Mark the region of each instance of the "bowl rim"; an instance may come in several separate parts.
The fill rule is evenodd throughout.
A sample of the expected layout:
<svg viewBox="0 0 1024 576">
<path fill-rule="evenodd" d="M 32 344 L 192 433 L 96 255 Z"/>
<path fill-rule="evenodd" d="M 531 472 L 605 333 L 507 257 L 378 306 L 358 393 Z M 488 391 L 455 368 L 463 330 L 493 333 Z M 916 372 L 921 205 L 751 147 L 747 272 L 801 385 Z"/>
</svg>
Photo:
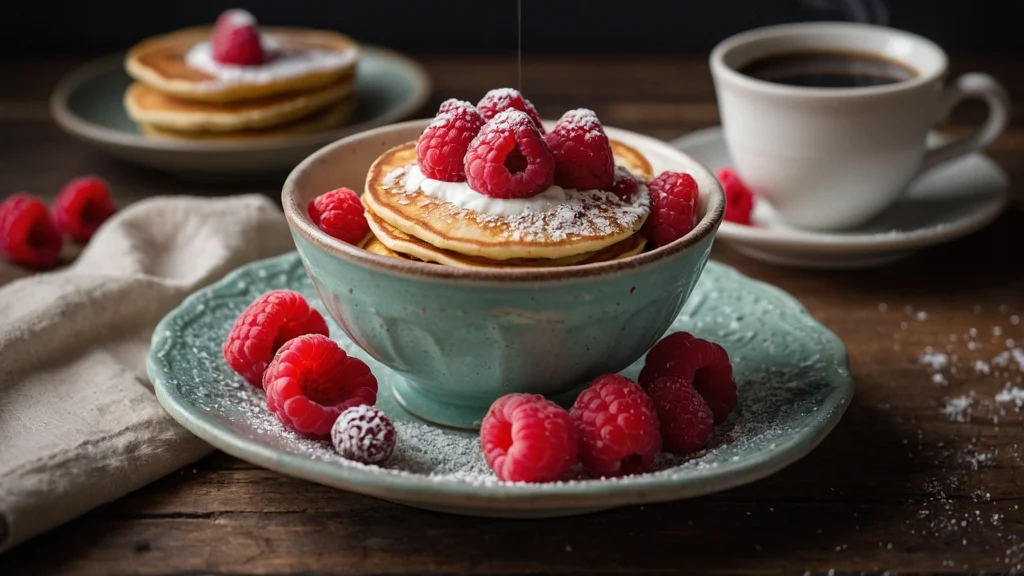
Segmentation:
<svg viewBox="0 0 1024 576">
<path fill-rule="evenodd" d="M 704 180 L 713 183 L 713 190 L 701 193 L 709 199 L 702 217 L 688 234 L 666 245 L 618 260 L 568 266 L 508 268 L 464 268 L 398 259 L 375 254 L 330 236 L 315 226 L 297 200 L 298 180 L 323 159 L 343 147 L 381 134 L 428 125 L 430 118 L 422 118 L 387 125 L 345 137 L 323 147 L 306 158 L 291 171 L 282 188 L 282 207 L 289 226 L 293 232 L 335 257 L 363 268 L 407 278 L 488 282 L 522 282 L 559 281 L 588 278 L 623 272 L 649 266 L 685 251 L 713 235 L 723 220 L 725 208 L 725 195 L 716 177 L 700 162 L 663 141 L 631 131 L 615 128 L 611 129 L 656 146 L 663 146 L 666 152 L 684 157 L 698 170 L 703 172 Z"/>
</svg>

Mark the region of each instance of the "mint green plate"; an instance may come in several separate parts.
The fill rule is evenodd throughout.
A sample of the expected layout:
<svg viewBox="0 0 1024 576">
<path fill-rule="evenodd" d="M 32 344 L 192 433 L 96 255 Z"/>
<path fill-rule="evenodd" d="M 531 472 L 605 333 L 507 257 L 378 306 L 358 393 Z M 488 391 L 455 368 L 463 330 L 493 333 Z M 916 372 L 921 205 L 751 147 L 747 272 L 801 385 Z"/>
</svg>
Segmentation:
<svg viewBox="0 0 1024 576">
<path fill-rule="evenodd" d="M 443 429 L 416 419 L 398 406 L 390 392 L 399 377 L 361 350 L 329 319 L 332 335 L 345 350 L 369 363 L 380 384 L 379 405 L 395 420 L 399 438 L 395 454 L 383 468 L 347 462 L 334 454 L 329 443 L 306 439 L 284 429 L 266 409 L 262 392 L 251 387 L 229 369 L 221 356 L 221 345 L 236 316 L 254 299 L 268 290 L 286 288 L 299 291 L 324 312 L 296 253 L 244 266 L 214 285 L 195 293 L 162 321 L 154 334 L 147 367 L 160 402 L 176 421 L 217 448 L 246 461 L 291 476 L 416 507 L 461 514 L 498 517 L 550 517 L 590 512 L 625 505 L 669 501 L 717 492 L 764 478 L 808 454 L 837 424 L 854 393 L 843 342 L 816 321 L 790 295 L 710 261 L 672 330 L 685 330 L 720 343 L 730 352 L 739 386 L 740 405 L 728 421 L 718 426 L 706 450 L 686 457 L 660 456 L 653 472 L 615 480 L 591 479 L 575 470 L 569 480 L 548 484 L 515 484 L 498 482 L 490 473 L 480 454 L 475 433 Z M 622 372 L 635 379 L 643 360 Z"/>
</svg>

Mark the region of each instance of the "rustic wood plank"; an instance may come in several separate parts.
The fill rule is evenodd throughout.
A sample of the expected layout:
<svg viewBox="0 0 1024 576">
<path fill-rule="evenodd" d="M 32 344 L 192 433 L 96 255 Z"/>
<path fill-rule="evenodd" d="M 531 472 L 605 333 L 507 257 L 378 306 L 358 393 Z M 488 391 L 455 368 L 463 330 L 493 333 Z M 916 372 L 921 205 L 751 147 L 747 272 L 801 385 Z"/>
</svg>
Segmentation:
<svg viewBox="0 0 1024 576">
<path fill-rule="evenodd" d="M 1010 174 L 1019 203 L 990 227 L 968 238 L 924 250 L 904 262 L 869 271 L 819 272 L 784 269 L 749 260 L 719 243 L 712 257 L 790 292 L 846 342 L 858 392 L 837 430 L 807 458 L 767 480 L 706 498 L 655 506 L 633 507 L 577 518 L 537 521 L 499 521 L 456 517 L 419 511 L 296 480 L 217 454 L 0 556 L 0 574 L 50 574 L 435 573 L 647 573 L 676 571 L 746 573 L 973 572 L 1007 573 L 1024 563 L 1023 421 L 1012 405 L 993 403 L 996 393 L 1022 376 L 1015 365 L 978 374 L 973 363 L 990 361 L 1011 339 L 1024 344 L 1024 325 L 1011 323 L 1012 315 L 1024 316 L 1024 193 L 1024 123 L 1020 112 L 989 154 Z M 547 117 L 580 105 L 594 108 L 606 123 L 667 138 L 717 123 L 713 89 L 703 56 L 593 58 L 563 56 L 525 60 L 522 87 Z M 125 204 L 155 194 L 278 193 L 280 181 L 212 185 L 185 182 L 109 160 L 62 133 L 40 114 L 54 82 L 79 62 L 73 59 L 35 61 L 0 58 L 0 76 L 21 80 L 0 85 L 0 196 L 19 189 L 50 197 L 68 179 L 85 171 L 104 175 Z M 514 57 L 424 57 L 436 83 L 435 103 L 451 95 L 475 100 L 486 88 L 515 83 Z M 1014 60 L 971 56 L 954 59 L 953 71 L 984 70 L 1003 80 L 1021 111 L 1024 75 Z M 946 383 L 937 385 L 919 359 L 928 347 L 943 352 L 958 354 L 958 373 L 943 372 Z M 964 134 L 981 117 L 979 106 L 963 106 L 946 126 L 953 134 Z M 950 400 L 974 392 L 974 404 L 960 416 L 943 412 Z"/>
</svg>

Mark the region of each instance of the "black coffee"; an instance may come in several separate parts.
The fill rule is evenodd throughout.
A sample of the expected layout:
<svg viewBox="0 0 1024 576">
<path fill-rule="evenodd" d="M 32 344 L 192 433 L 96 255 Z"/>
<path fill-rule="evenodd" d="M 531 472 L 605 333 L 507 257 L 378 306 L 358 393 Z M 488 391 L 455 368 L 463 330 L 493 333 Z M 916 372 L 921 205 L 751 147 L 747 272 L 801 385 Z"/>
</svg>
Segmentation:
<svg viewBox="0 0 1024 576">
<path fill-rule="evenodd" d="M 826 88 L 843 88 L 887 85 L 912 79 L 917 73 L 905 65 L 875 55 L 849 52 L 806 51 L 780 54 L 758 59 L 738 69 L 741 73 L 764 81 L 795 86 Z"/>
</svg>

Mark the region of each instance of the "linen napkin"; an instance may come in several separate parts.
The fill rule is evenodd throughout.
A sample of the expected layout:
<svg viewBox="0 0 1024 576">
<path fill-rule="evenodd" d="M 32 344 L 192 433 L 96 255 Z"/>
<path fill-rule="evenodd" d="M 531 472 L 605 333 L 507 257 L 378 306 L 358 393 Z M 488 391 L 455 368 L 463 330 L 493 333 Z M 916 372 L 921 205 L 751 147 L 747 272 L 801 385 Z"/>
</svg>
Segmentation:
<svg viewBox="0 0 1024 576">
<path fill-rule="evenodd" d="M 262 196 L 248 195 L 225 198 L 163 197 L 143 201 L 126 208 L 103 226 L 70 268 L 55 272 L 28 276 L 0 262 L 0 316 L 0 552 L 191 463 L 213 450 L 170 419 L 156 400 L 144 366 L 152 332 L 159 320 L 192 292 L 249 261 L 281 254 L 293 248 L 284 218 L 274 203 Z"/>
</svg>

